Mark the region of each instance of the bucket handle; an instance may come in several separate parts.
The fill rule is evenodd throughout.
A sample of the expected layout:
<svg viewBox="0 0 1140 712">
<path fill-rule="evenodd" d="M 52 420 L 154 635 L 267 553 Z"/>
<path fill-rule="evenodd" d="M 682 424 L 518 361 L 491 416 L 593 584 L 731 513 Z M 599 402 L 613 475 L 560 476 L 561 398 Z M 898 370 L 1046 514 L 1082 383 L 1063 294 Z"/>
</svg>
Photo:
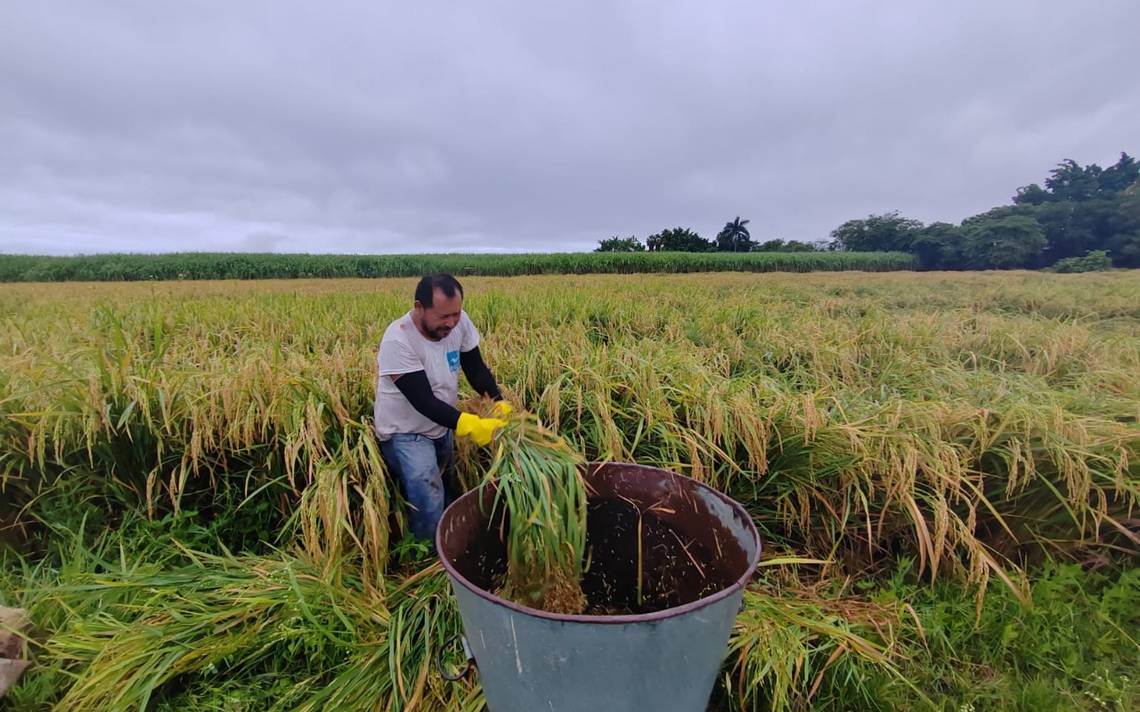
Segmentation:
<svg viewBox="0 0 1140 712">
<path fill-rule="evenodd" d="M 450 682 L 457 682 L 466 678 L 474 670 L 478 668 L 475 660 L 471 653 L 465 636 L 460 633 L 457 633 L 448 638 L 441 648 L 436 661 L 438 672 L 443 679 Z M 463 651 L 467 658 L 465 665 L 458 673 L 453 674 L 448 672 L 443 660 L 443 655 L 448 648 L 453 645 L 457 638 L 461 643 Z"/>
</svg>

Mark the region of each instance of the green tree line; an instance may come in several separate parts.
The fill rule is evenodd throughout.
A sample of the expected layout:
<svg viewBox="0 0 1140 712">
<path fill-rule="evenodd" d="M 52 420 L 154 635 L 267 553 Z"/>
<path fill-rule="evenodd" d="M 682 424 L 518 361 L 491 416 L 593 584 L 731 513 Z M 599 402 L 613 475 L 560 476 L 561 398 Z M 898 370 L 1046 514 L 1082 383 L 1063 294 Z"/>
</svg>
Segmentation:
<svg viewBox="0 0 1140 712">
<path fill-rule="evenodd" d="M 1123 152 L 1117 162 L 1105 170 L 1095 164 L 1084 166 L 1067 159 L 1056 166 L 1042 185 L 1035 183 L 1017 189 L 1011 203 L 967 218 L 957 225 L 939 222 L 926 225 L 893 212 L 844 223 L 831 233 L 833 249 L 859 251 L 904 251 L 915 255 L 922 267 L 942 269 L 1035 268 L 1054 266 L 1066 272 L 1074 265 L 1140 267 L 1140 167 L 1134 158 Z"/>
<path fill-rule="evenodd" d="M 615 236 L 601 241 L 594 252 L 693 252 L 700 253 L 723 252 L 787 252 L 792 253 L 825 251 L 827 246 L 793 240 L 771 239 L 761 242 L 752 239 L 748 225 L 750 221 L 737 217 L 728 222 L 713 240 L 704 239 L 696 232 L 688 228 L 677 227 L 663 230 L 647 237 L 643 244 L 636 236 L 622 237 Z"/>
<path fill-rule="evenodd" d="M 685 252 L 787 252 L 810 251 L 869 252 L 904 252 L 913 255 L 920 266 L 931 269 L 975 269 L 1052 268 L 1058 271 L 1084 271 L 1110 267 L 1140 267 L 1140 163 L 1124 152 L 1117 162 L 1106 169 L 1094 164 L 1083 166 L 1069 158 L 1059 163 L 1041 185 L 1035 183 L 1018 188 L 1009 205 L 999 206 L 955 224 L 937 221 L 928 225 L 894 211 L 846 221 L 830 233 L 830 242 L 818 243 L 752 240 L 747 221 L 738 217 L 728 222 L 715 239 L 709 241 L 690 229 L 677 227 L 651 235 L 643 243 L 633 236 L 599 241 L 598 252 L 680 251 Z"/>
</svg>

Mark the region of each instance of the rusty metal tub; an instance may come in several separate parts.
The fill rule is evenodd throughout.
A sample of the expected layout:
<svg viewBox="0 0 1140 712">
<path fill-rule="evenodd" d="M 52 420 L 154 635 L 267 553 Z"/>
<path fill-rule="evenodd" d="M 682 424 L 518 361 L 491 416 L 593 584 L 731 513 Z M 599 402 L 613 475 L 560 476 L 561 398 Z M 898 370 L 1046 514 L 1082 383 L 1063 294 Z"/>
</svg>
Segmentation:
<svg viewBox="0 0 1140 712">
<path fill-rule="evenodd" d="M 500 538 L 501 513 L 492 518 L 491 492 L 476 489 L 459 498 L 445 511 L 436 534 L 436 546 L 461 612 L 469 670 L 476 667 L 491 712 L 616 712 L 648 710 L 699 712 L 705 710 L 742 600 L 743 588 L 756 569 L 762 545 L 750 517 L 738 503 L 698 481 L 661 469 L 627 463 L 591 463 L 584 472 L 589 491 L 588 542 L 590 564 L 581 584 L 591 604 L 584 615 L 563 615 L 544 612 L 501 599 L 488 591 L 505 569 L 505 544 Z"/>
</svg>

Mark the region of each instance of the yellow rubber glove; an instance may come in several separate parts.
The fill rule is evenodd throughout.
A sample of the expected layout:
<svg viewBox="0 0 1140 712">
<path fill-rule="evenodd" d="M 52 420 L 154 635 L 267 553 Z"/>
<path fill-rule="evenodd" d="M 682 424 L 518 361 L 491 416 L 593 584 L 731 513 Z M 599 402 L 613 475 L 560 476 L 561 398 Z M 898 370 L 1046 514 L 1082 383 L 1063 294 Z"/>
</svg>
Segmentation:
<svg viewBox="0 0 1140 712">
<path fill-rule="evenodd" d="M 497 418 L 505 419 L 513 412 L 513 408 L 508 401 L 499 400 L 495 404 L 492 410 L 493 416 Z"/>
<path fill-rule="evenodd" d="M 507 421 L 496 418 L 482 418 L 470 413 L 461 413 L 455 431 L 458 436 L 469 436 L 477 445 L 485 446 L 490 444 L 497 429 L 507 425 Z"/>
</svg>

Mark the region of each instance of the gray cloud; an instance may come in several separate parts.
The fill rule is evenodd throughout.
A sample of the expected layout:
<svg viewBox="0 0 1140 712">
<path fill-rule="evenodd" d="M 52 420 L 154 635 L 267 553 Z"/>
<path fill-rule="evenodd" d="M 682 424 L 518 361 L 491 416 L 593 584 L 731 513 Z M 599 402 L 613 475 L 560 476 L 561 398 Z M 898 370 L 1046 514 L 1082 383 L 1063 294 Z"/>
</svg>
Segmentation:
<svg viewBox="0 0 1140 712">
<path fill-rule="evenodd" d="M 1040 180 L 1059 158 L 1111 163 L 1120 150 L 1136 150 L 1140 87 L 1134 77 L 1133 29 L 1140 25 L 1140 5 L 1125 0 L 1082 6 L 1065 3 L 704 3 L 618 2 L 587 9 L 493 2 L 382 7 L 380 3 L 23 3 L 7 9 L 0 40 L 0 251 L 55 253 L 205 249 L 334 252 L 585 250 L 611 234 L 644 236 L 666 226 L 690 226 L 709 236 L 736 214 L 750 218 L 756 238 L 821 239 L 842 220 L 892 209 L 923 220 L 955 221 L 1008 200 L 1017 186 Z"/>
</svg>

